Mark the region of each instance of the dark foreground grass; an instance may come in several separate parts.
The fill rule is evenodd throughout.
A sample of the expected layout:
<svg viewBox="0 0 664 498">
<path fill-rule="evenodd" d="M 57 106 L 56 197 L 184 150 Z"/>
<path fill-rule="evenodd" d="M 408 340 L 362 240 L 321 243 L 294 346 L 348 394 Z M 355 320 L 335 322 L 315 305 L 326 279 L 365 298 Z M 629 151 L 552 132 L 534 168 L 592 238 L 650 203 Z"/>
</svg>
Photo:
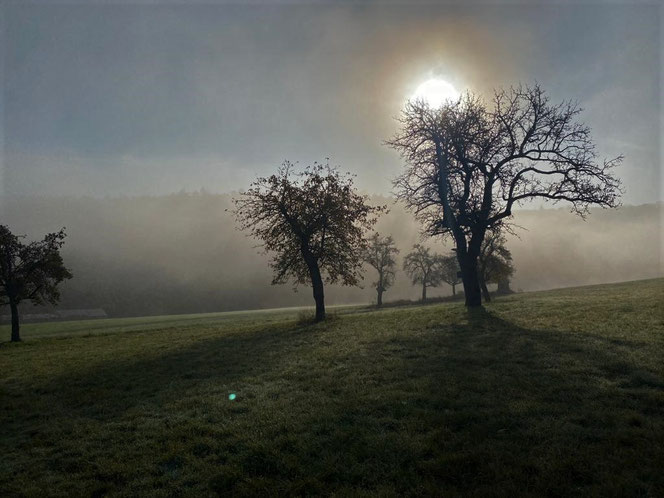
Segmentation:
<svg viewBox="0 0 664 498">
<path fill-rule="evenodd" d="M 664 279 L 631 283 L 510 296 L 470 315 L 458 302 L 339 316 L 323 325 L 309 325 L 296 319 L 259 322 L 227 320 L 215 325 L 73 337 L 36 339 L 0 346 L 0 496 L 212 496 L 216 495 L 485 496 L 663 496 L 664 490 L 664 317 L 662 313 Z"/>
</svg>

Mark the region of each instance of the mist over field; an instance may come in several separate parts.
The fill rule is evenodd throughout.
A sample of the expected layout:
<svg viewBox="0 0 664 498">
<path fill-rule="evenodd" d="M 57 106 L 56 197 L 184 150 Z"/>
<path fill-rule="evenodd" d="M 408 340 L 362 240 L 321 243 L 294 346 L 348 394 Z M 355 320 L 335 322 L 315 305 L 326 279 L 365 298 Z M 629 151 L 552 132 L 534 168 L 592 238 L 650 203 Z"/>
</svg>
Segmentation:
<svg viewBox="0 0 664 498">
<path fill-rule="evenodd" d="M 664 497 L 664 173 L 663 120 L 664 2 L 625 0 L 550 1 L 238 0 L 0 0 L 0 455 L 0 497 L 267 496 L 617 496 Z"/>
<path fill-rule="evenodd" d="M 272 274 L 267 265 L 268 257 L 256 247 L 258 243 L 237 230 L 231 212 L 231 195 L 202 192 L 156 196 L 104 198 L 80 197 L 15 197 L 5 199 L 3 218 L 14 231 L 35 238 L 66 225 L 68 236 L 62 252 L 66 264 L 73 272 L 75 278 L 63 284 L 60 308 L 102 308 L 112 316 L 188 313 L 291 306 L 311 306 L 311 289 L 302 285 L 295 293 L 290 285 L 270 285 Z M 513 255 L 516 272 L 512 282 L 512 289 L 526 291 L 659 277 L 663 274 L 660 234 L 664 203 L 624 206 L 616 210 L 594 209 L 585 221 L 563 209 L 518 210 L 513 221 L 525 229 L 517 229 L 518 237 L 509 236 L 507 245 Z M 387 204 L 391 211 L 382 217 L 376 227 L 379 233 L 393 236 L 400 251 L 395 285 L 385 293 L 384 300 L 419 299 L 420 288 L 411 284 L 401 267 L 403 257 L 415 243 L 423 242 L 437 252 L 449 253 L 452 242 L 419 238 L 419 226 L 410 213 L 389 197 L 371 196 L 371 204 Z M 363 287 L 326 286 L 326 299 L 329 304 L 372 303 L 376 297 L 373 287 L 374 271 L 367 267 Z M 452 288 L 445 284 L 428 292 L 430 297 L 449 295 Z M 30 312 L 36 309 L 28 303 L 23 310 Z"/>
</svg>

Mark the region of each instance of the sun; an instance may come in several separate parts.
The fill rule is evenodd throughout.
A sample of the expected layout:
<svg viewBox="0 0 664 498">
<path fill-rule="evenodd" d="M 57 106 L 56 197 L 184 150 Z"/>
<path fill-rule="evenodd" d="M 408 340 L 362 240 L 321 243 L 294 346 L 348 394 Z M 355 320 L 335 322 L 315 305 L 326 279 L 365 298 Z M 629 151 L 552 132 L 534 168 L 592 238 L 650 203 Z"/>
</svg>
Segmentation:
<svg viewBox="0 0 664 498">
<path fill-rule="evenodd" d="M 434 78 L 426 81 L 419 85 L 411 98 L 413 100 L 421 100 L 429 104 L 429 106 L 437 108 L 448 102 L 454 102 L 459 98 L 460 94 L 452 84 L 442 79 Z"/>
</svg>

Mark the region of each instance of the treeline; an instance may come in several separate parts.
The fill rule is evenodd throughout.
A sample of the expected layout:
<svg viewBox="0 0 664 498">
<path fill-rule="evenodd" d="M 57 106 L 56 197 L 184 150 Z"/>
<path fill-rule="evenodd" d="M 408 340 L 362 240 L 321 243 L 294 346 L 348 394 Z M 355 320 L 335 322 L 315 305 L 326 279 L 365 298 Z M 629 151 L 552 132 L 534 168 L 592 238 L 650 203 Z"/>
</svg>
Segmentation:
<svg viewBox="0 0 664 498">
<path fill-rule="evenodd" d="M 6 197 L 2 204 L 2 219 L 14 232 L 36 237 L 66 225 L 68 237 L 61 254 L 75 277 L 61 286 L 60 308 L 103 308 L 111 316 L 187 313 L 303 305 L 311 305 L 311 290 L 304 286 L 294 293 L 291 285 L 271 286 L 272 274 L 255 241 L 238 232 L 231 214 L 231 195 L 201 192 L 168 195 L 101 199 L 88 197 Z M 662 203 L 607 210 L 595 209 L 586 222 L 562 209 L 520 210 L 513 221 L 527 230 L 519 231 L 519 238 L 508 236 L 507 241 L 516 271 L 511 283 L 514 290 L 529 290 L 656 277 L 662 275 L 660 238 Z M 375 205 L 387 204 L 390 210 L 375 226 L 379 233 L 392 236 L 399 253 L 394 284 L 384 296 L 385 300 L 418 299 L 421 292 L 402 271 L 402 259 L 416 243 L 423 243 L 439 253 L 449 253 L 452 246 L 441 241 L 419 238 L 419 226 L 405 210 L 391 198 L 372 196 L 370 202 Z M 328 304 L 373 302 L 377 291 L 370 285 L 374 276 L 368 269 L 363 288 L 331 286 L 325 290 Z M 444 283 L 429 292 L 428 297 L 451 295 L 451 287 Z M 37 310 L 27 303 L 25 313 Z"/>
</svg>

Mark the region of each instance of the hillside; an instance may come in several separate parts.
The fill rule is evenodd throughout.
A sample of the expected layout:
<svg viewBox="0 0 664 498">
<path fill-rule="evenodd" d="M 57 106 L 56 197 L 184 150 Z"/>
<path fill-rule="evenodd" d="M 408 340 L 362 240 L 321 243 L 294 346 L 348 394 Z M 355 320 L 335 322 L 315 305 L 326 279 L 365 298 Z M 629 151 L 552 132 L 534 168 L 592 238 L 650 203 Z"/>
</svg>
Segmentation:
<svg viewBox="0 0 664 498">
<path fill-rule="evenodd" d="M 0 347 L 0 452 L 0 495 L 7 496 L 174 496 L 334 494 L 338 495 L 427 496 L 453 495 L 660 496 L 664 493 L 664 319 L 662 313 L 663 279 L 514 295 L 496 300 L 481 311 L 470 313 L 455 303 L 336 314 L 328 323 L 315 325 L 283 311 L 226 315 L 169 327 L 166 317 L 163 328 L 99 331 L 85 337 L 68 332 Z"/>
</svg>

